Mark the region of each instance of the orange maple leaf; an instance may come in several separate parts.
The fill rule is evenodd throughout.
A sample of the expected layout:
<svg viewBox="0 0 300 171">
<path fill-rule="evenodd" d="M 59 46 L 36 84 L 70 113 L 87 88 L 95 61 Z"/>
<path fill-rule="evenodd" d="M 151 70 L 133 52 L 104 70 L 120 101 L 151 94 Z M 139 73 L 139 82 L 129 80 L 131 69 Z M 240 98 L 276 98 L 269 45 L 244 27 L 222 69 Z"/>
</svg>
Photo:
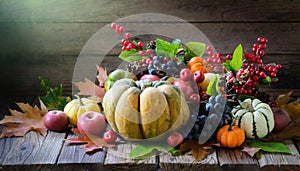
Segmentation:
<svg viewBox="0 0 300 171">
<path fill-rule="evenodd" d="M 105 89 L 100 87 L 90 80 L 86 78 L 84 80 L 86 81 L 82 82 L 73 82 L 74 85 L 78 88 L 80 92 L 79 91 L 78 95 L 83 95 L 88 96 L 97 97 L 96 100 L 98 102 L 102 102 L 103 96 L 104 98 L 105 90 Z"/>
<path fill-rule="evenodd" d="M 185 140 L 180 146 L 180 151 L 182 152 L 186 152 L 191 151 L 192 156 L 193 156 L 196 161 L 200 161 L 207 157 L 209 153 L 205 147 L 206 147 L 205 145 L 201 144 L 200 145 L 197 141 L 193 140 Z"/>
<path fill-rule="evenodd" d="M 113 144 L 109 144 L 104 141 L 104 139 L 98 136 L 90 135 L 88 135 L 88 137 L 81 135 L 78 129 L 77 128 L 73 128 L 72 131 L 74 133 L 79 137 L 65 139 L 65 141 L 70 143 L 73 144 L 84 144 L 84 149 L 86 152 L 87 153 L 91 153 L 96 151 L 99 150 L 103 149 L 103 147 L 115 147 L 115 145 Z"/>
<path fill-rule="evenodd" d="M 104 83 L 106 81 L 107 77 L 107 73 L 106 69 L 103 68 L 98 65 L 96 65 L 98 72 L 97 76 L 96 76 L 99 82 L 100 83 Z"/>
<path fill-rule="evenodd" d="M 43 121 L 43 116 L 49 111 L 40 99 L 39 100 L 41 108 L 39 108 L 36 106 L 33 107 L 27 103 L 26 104 L 22 103 L 16 103 L 19 108 L 23 111 L 23 113 L 16 110 L 9 109 L 11 114 L 13 115 L 9 116 L 5 116 L 0 122 L 0 124 L 4 124 L 7 126 L 2 129 L 2 133 L 0 136 L 0 138 L 6 137 L 17 136 L 24 136 L 27 132 L 31 131 L 35 131 L 40 133 L 44 137 L 47 133 L 47 128 L 44 126 Z"/>
</svg>

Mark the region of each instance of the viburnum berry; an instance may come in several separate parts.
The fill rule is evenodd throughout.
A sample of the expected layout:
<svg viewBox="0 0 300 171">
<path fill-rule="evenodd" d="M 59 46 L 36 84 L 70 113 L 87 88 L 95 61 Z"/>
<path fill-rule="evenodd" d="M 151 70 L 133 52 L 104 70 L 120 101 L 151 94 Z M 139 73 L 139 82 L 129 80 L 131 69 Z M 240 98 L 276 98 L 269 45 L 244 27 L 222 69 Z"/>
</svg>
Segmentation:
<svg viewBox="0 0 300 171">
<path fill-rule="evenodd" d="M 129 39 L 131 35 L 129 34 L 131 33 L 126 33 L 125 36 L 126 39 Z"/>
<path fill-rule="evenodd" d="M 117 30 L 118 33 L 123 33 L 124 31 L 124 27 L 122 26 L 120 26 Z"/>
<path fill-rule="evenodd" d="M 117 24 L 115 23 L 111 23 L 111 28 L 116 29 Z"/>
</svg>

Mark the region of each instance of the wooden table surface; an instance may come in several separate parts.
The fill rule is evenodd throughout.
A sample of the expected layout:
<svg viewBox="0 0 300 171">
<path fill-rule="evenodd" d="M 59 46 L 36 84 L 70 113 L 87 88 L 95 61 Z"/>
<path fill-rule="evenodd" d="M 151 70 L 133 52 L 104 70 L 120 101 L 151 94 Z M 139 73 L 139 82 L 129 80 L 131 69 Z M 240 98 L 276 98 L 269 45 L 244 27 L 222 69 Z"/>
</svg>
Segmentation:
<svg viewBox="0 0 300 171">
<path fill-rule="evenodd" d="M 97 152 L 92 155 L 86 155 L 82 145 L 74 145 L 64 142 L 64 138 L 74 137 L 73 133 L 58 133 L 49 131 L 46 137 L 41 136 L 35 132 L 31 132 L 22 137 L 4 138 L 0 140 L 0 170 L 60 170 L 159 170 L 234 170 L 294 170 L 296 171 L 300 169 L 300 161 L 299 154 L 300 142 L 287 141 L 287 145 L 294 155 L 278 154 L 263 154 L 260 159 L 253 159 L 239 149 L 225 149 L 221 148 L 213 149 L 213 152 L 204 160 L 200 162 L 195 161 L 192 156 L 187 154 L 182 156 L 174 157 L 168 154 L 152 157 L 146 160 L 136 161 L 127 158 L 130 151 L 134 146 L 134 144 L 126 144 L 118 145 L 116 149 L 107 149 Z"/>
</svg>

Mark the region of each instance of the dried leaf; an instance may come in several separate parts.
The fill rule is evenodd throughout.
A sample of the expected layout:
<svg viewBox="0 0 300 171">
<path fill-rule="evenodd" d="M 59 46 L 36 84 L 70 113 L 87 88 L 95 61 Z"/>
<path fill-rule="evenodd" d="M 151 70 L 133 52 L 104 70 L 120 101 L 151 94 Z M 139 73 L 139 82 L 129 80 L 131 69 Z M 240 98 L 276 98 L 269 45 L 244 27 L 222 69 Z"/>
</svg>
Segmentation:
<svg viewBox="0 0 300 171">
<path fill-rule="evenodd" d="M 208 156 L 209 152 L 206 150 L 205 145 L 201 144 L 200 145 L 197 141 L 193 140 L 187 140 L 183 142 L 180 146 L 180 151 L 184 153 L 185 152 L 191 151 L 192 156 L 193 156 L 196 161 L 200 161 L 204 159 Z"/>
<path fill-rule="evenodd" d="M 297 119 L 292 121 L 286 128 L 279 132 L 275 133 L 271 133 L 265 140 L 270 141 L 281 141 L 292 138 L 300 139 L 300 118 Z"/>
<path fill-rule="evenodd" d="M 78 94 L 79 95 L 92 96 L 96 96 L 98 97 L 98 101 L 102 102 L 105 92 L 105 89 L 100 87 L 90 80 L 86 78 L 85 77 L 85 81 L 83 82 L 73 82 L 74 84 L 80 91 Z"/>
<path fill-rule="evenodd" d="M 73 128 L 71 131 L 79 137 L 65 139 L 65 141 L 70 143 L 73 144 L 84 144 L 84 149 L 86 152 L 87 153 L 95 152 L 95 151 L 103 149 L 103 147 L 115 147 L 115 145 L 113 144 L 109 144 L 104 141 L 104 139 L 98 136 L 90 135 L 87 136 L 89 137 L 86 137 L 80 134 L 79 130 L 77 128 Z"/>
<path fill-rule="evenodd" d="M 96 65 L 98 71 L 98 75 L 96 76 L 100 84 L 101 83 L 105 83 L 105 82 L 107 78 L 107 73 L 106 69 L 104 69 L 98 65 Z"/>
<path fill-rule="evenodd" d="M 260 148 L 250 147 L 245 146 L 242 150 L 242 151 L 247 153 L 248 154 L 252 157 L 254 157 L 256 153 L 260 150 Z"/>
<path fill-rule="evenodd" d="M 0 122 L 0 124 L 5 124 L 7 127 L 2 128 L 2 133 L 0 136 L 0 138 L 6 137 L 17 136 L 24 136 L 27 132 L 31 131 L 35 131 L 40 133 L 43 137 L 47 134 L 47 130 L 43 123 L 43 117 L 48 111 L 48 110 L 41 100 L 39 98 L 41 109 L 36 106 L 33 107 L 28 104 L 20 103 L 16 103 L 18 106 L 23 112 L 23 113 L 16 110 L 9 109 L 12 115 L 10 116 L 5 116 Z"/>
<path fill-rule="evenodd" d="M 293 98 L 290 97 L 292 93 L 292 91 L 291 91 L 285 94 L 279 95 L 276 100 L 277 107 L 278 106 L 279 106 L 289 103 L 287 102 Z"/>
</svg>

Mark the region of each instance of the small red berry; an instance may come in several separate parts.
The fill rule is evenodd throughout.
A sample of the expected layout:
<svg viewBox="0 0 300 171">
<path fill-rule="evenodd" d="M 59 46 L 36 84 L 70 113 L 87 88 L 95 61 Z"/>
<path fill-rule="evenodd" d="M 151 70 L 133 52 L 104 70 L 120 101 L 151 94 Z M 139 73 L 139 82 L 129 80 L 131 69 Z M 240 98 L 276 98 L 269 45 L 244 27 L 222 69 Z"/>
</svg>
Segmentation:
<svg viewBox="0 0 300 171">
<path fill-rule="evenodd" d="M 265 49 L 266 48 L 266 44 L 260 44 L 259 47 L 259 49 Z"/>
<path fill-rule="evenodd" d="M 232 59 L 231 55 L 226 55 L 226 60 L 231 60 Z"/>
<path fill-rule="evenodd" d="M 147 49 L 146 52 L 146 54 L 151 54 L 152 52 L 152 50 L 151 49 Z"/>
<path fill-rule="evenodd" d="M 123 33 L 124 31 L 124 27 L 122 26 L 120 26 L 117 31 L 119 33 Z"/>
<path fill-rule="evenodd" d="M 273 78 L 276 78 L 276 73 L 275 72 L 271 72 L 270 76 Z"/>
<path fill-rule="evenodd" d="M 117 25 L 116 23 L 111 23 L 111 28 L 115 29 Z"/>
<path fill-rule="evenodd" d="M 257 64 L 262 64 L 263 60 L 262 62 L 262 59 L 257 59 L 256 63 L 257 61 Z"/>
<path fill-rule="evenodd" d="M 198 94 L 192 94 L 189 99 L 191 103 L 199 103 L 200 101 L 200 95 Z"/>
<path fill-rule="evenodd" d="M 126 46 L 122 46 L 122 51 L 128 50 L 127 49 L 127 47 Z"/>
<path fill-rule="evenodd" d="M 258 39 L 257 37 L 257 42 L 261 42 L 262 38 L 263 37 L 259 37 Z"/>
<path fill-rule="evenodd" d="M 211 46 L 207 46 L 206 50 L 207 48 L 207 51 L 212 51 L 212 47 Z"/>
<path fill-rule="evenodd" d="M 282 67 L 282 65 L 281 64 L 277 64 L 276 68 L 277 66 L 277 69 L 281 69 Z"/>
<path fill-rule="evenodd" d="M 264 54 L 264 50 L 260 50 L 259 53 L 260 56 L 263 56 Z"/>
<path fill-rule="evenodd" d="M 138 42 L 138 44 L 137 44 L 140 49 L 143 47 L 143 43 L 142 42 Z"/>
<path fill-rule="evenodd" d="M 145 55 L 144 51 L 140 51 L 139 54 L 141 56 L 145 56 Z"/>
<path fill-rule="evenodd" d="M 125 36 L 126 39 L 129 39 L 130 37 L 130 33 L 126 33 Z"/>
</svg>

